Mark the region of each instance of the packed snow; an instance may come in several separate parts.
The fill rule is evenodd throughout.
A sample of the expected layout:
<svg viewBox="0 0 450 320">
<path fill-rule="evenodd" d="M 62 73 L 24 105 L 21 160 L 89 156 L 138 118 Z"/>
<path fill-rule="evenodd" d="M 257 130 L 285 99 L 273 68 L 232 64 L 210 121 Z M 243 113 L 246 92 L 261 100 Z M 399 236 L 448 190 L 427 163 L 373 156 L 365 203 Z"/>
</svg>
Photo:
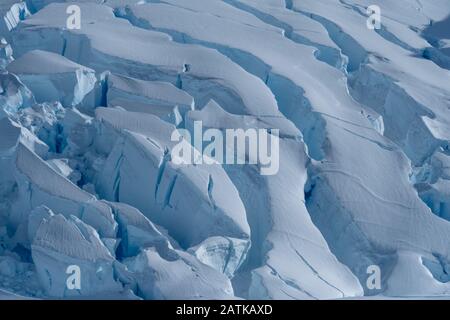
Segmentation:
<svg viewBox="0 0 450 320">
<path fill-rule="evenodd" d="M 0 5 L 0 226 L 0 299 L 283 299 L 450 298 L 450 0 L 86 0 L 73 2 L 62 0 L 4 0 Z M 265 150 L 278 162 L 274 174 L 263 175 L 264 160 L 237 164 L 214 161 L 219 149 L 205 159 L 203 135 L 198 141 L 198 124 L 214 138 L 214 145 L 231 130 L 248 134 L 241 150 L 234 140 L 222 141 L 221 152 L 231 152 L 239 159 L 253 159 L 250 134 L 258 129 L 279 142 Z M 380 27 L 369 28 L 373 5 L 380 9 Z M 69 24 L 78 18 L 79 28 Z M 173 157 L 181 148 L 183 155 Z"/>
</svg>

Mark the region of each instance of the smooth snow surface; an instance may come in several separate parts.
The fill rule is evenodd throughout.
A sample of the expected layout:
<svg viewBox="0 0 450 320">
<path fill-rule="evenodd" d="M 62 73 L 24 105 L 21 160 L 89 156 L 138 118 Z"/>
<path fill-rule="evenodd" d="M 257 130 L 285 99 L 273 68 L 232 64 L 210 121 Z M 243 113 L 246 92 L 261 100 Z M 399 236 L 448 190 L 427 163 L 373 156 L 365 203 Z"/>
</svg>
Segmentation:
<svg viewBox="0 0 450 320">
<path fill-rule="evenodd" d="M 48 298 L 79 299 L 385 299 L 450 298 L 450 0 L 105 0 L 66 1 L 62 0 L 2 0 L 0 6 L 0 254 L 0 299 Z M 195 138 L 199 122 L 205 132 L 226 136 L 228 130 L 265 131 L 267 136 L 279 138 L 277 151 L 278 170 L 272 175 L 261 175 L 262 160 L 247 164 L 197 162 L 206 143 Z M 380 29 L 367 28 L 367 8 L 375 4 L 381 9 Z M 237 148 L 233 140 L 225 139 L 222 150 L 236 152 L 237 159 L 253 158 L 249 150 Z M 80 7 L 80 28 L 69 27 L 67 9 L 71 4 Z M 195 161 L 184 155 L 174 159 L 173 152 L 181 146 Z M 186 135 L 174 142 L 176 130 Z"/>
</svg>

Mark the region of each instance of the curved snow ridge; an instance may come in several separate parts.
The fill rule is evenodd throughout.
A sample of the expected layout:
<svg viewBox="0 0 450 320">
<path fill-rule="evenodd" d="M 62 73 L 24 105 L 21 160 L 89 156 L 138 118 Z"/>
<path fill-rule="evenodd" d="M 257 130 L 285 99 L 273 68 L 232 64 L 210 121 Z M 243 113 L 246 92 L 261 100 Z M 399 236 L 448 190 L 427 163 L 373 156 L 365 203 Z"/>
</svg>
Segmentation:
<svg viewBox="0 0 450 320">
<path fill-rule="evenodd" d="M 358 1 L 357 5 L 348 4 L 357 15 L 343 10 L 340 16 L 330 15 L 325 8 L 328 4 L 320 3 L 313 5 L 309 3 L 298 4 L 295 10 L 307 10 L 317 20 L 322 22 L 338 45 L 351 53 L 353 47 L 358 47 L 361 52 L 366 52 L 366 57 L 357 71 L 350 75 L 350 92 L 356 100 L 372 108 L 382 116 L 385 127 L 384 135 L 398 144 L 410 158 L 413 165 L 418 167 L 427 166 L 434 154 L 447 153 L 449 137 L 448 108 L 449 90 L 443 87 L 441 79 L 449 77 L 449 73 L 445 70 L 427 60 L 421 59 L 419 51 L 430 46 L 423 37 L 423 32 L 427 38 L 428 29 L 432 29 L 433 19 L 443 19 L 448 13 L 443 12 L 436 3 L 426 3 L 428 14 L 413 1 L 406 1 L 402 7 L 415 19 L 404 20 L 409 16 L 393 16 L 397 12 L 386 9 L 393 5 L 382 1 L 377 3 L 385 13 L 383 20 L 383 29 L 379 32 L 362 32 L 355 23 L 362 24 L 367 17 L 364 13 L 365 9 L 372 4 L 366 1 Z M 352 41 L 342 41 L 342 34 Z M 406 43 L 399 43 L 398 37 L 402 38 Z M 387 28 L 391 33 L 386 35 Z M 401 46 L 396 50 L 394 46 Z M 404 49 L 410 52 L 405 54 Z M 445 19 L 441 24 L 445 24 Z"/>
<path fill-rule="evenodd" d="M 18 60 L 14 61 L 8 65 L 7 70 L 12 73 L 19 74 L 39 74 L 68 73 L 73 72 L 79 69 L 82 69 L 86 71 L 94 71 L 71 61 L 58 54 L 47 52 L 40 50 L 34 50 L 25 54 Z"/>
<path fill-rule="evenodd" d="M 281 8 L 269 4 L 264 6 L 260 1 L 248 0 L 226 0 L 227 3 L 250 13 L 254 15 L 269 25 L 277 26 L 283 30 L 283 35 L 289 39 L 295 42 L 313 47 L 316 49 L 315 55 L 317 59 L 327 63 L 336 68 L 343 68 L 346 62 L 344 58 L 341 54 L 340 48 L 329 38 L 325 28 L 319 23 L 307 17 L 294 12 L 285 8 Z"/>
<path fill-rule="evenodd" d="M 100 193 L 105 199 L 128 203 L 138 208 L 157 223 L 163 226 L 185 247 L 196 245 L 208 237 L 221 235 L 245 239 L 249 237 L 250 231 L 245 216 L 245 209 L 235 188 L 222 168 L 218 165 L 179 165 L 173 162 L 170 155 L 176 143 L 170 139 L 175 129 L 174 126 L 160 121 L 156 116 L 125 111 L 109 108 L 97 108 L 97 116 L 102 124 L 114 128 L 117 139 L 97 182 Z M 101 130 L 107 139 L 111 139 L 111 133 L 106 128 Z M 195 226 L 201 223 L 208 226 L 199 231 Z M 184 211 L 188 209 L 194 215 L 187 217 Z M 193 155 L 195 150 L 190 145 Z M 118 183 L 111 183 L 113 178 Z M 149 193 L 155 197 L 148 197 Z M 98 139 L 103 139 L 101 135 Z"/>
<path fill-rule="evenodd" d="M 359 14 L 355 15 L 350 11 L 341 8 L 337 9 L 342 11 L 342 15 L 331 16 L 329 12 L 332 4 L 317 3 L 313 5 L 308 3 L 297 5 L 298 10 L 305 10 L 317 20 L 322 22 L 329 30 L 331 36 L 336 35 L 336 43 L 353 54 L 357 46 L 363 55 L 349 71 L 358 71 L 352 78 L 352 82 L 358 84 L 360 76 L 367 79 L 366 72 L 378 72 L 382 74 L 384 83 L 378 84 L 389 89 L 390 85 L 397 87 L 404 91 L 405 97 L 399 97 L 408 105 L 413 105 L 414 109 L 409 110 L 410 117 L 416 116 L 418 122 L 415 104 L 422 106 L 433 122 L 440 122 L 443 128 L 449 127 L 448 120 L 444 113 L 448 111 L 446 106 L 450 91 L 442 85 L 442 80 L 450 77 L 449 72 L 424 59 L 413 55 L 408 51 L 398 47 L 392 40 L 381 37 L 376 33 L 356 27 L 363 25 L 368 17 Z M 401 121 L 402 117 L 395 117 L 386 107 L 377 110 L 385 118 L 385 122 L 389 127 L 389 131 L 398 130 L 403 124 L 389 124 L 392 120 Z M 366 86 L 354 89 L 356 95 L 363 95 L 366 90 L 374 90 L 366 82 Z M 369 106 L 379 105 L 378 101 L 371 101 L 365 94 L 365 98 L 357 100 Z M 397 137 L 390 133 L 388 137 L 400 144 L 406 140 L 405 136 Z M 388 97 L 388 91 L 375 93 L 374 97 Z M 434 138 L 446 141 L 450 137 L 441 135 Z M 432 128 L 428 128 L 425 122 L 425 130 L 433 134 Z M 342 35 L 347 36 L 351 41 L 342 40 Z M 417 32 L 413 32 L 416 37 L 422 39 Z M 389 24 L 390 18 L 382 20 Z M 407 32 L 412 32 L 409 28 Z M 396 30 L 398 34 L 402 32 Z M 360 64 L 364 64 L 360 69 Z"/>
<path fill-rule="evenodd" d="M 362 290 L 356 278 L 332 254 L 322 236 L 313 224 L 303 204 L 303 186 L 306 180 L 306 172 L 305 165 L 307 161 L 304 144 L 297 139 L 293 139 L 285 133 L 280 142 L 280 164 L 287 163 L 292 165 L 280 167 L 278 172 L 275 176 L 259 177 L 256 170 L 237 171 L 230 166 L 225 166 L 226 171 L 238 189 L 246 208 L 252 236 L 252 245 L 247 260 L 243 265 L 244 274 L 250 271 L 251 281 L 248 292 L 240 293 L 253 299 L 284 298 L 305 299 L 305 292 L 309 293 L 306 297 L 333 298 L 360 295 Z M 225 112 L 218 103 L 212 102 L 200 111 L 189 111 L 186 120 L 186 126 L 192 129 L 194 121 L 202 120 L 204 127 L 222 130 L 229 128 L 265 128 L 268 124 L 256 117 L 233 115 Z M 295 127 L 286 119 L 277 119 L 277 123 L 283 128 Z M 249 190 L 258 185 L 265 187 L 259 187 L 258 199 Z M 282 256 L 297 256 L 308 258 L 284 260 Z M 290 190 L 283 189 L 287 185 L 291 186 Z M 264 272 L 269 268 L 273 272 Z M 264 215 L 261 214 L 261 209 L 265 211 Z"/>
<path fill-rule="evenodd" d="M 19 198 L 12 210 L 13 215 L 11 220 L 17 225 L 26 221 L 27 217 L 22 210 L 31 210 L 36 207 L 41 205 L 45 205 L 54 210 L 67 216 L 73 215 L 94 226 L 103 237 L 108 237 L 115 238 L 117 231 L 117 224 L 115 221 L 110 208 L 103 203 L 98 201 L 94 196 L 82 190 L 55 171 L 41 159 L 36 154 L 20 143 L 17 148 L 15 159 L 16 166 L 12 169 L 17 172 L 17 180 L 19 191 Z"/>
<path fill-rule="evenodd" d="M 31 91 L 35 92 L 35 98 L 38 103 L 42 103 L 48 101 L 59 101 L 66 106 L 74 106 L 82 103 L 85 98 L 94 88 L 97 81 L 94 70 L 85 67 L 75 63 L 58 54 L 39 50 L 33 50 L 25 54 L 7 66 L 8 71 L 17 75 Z"/>
<path fill-rule="evenodd" d="M 146 80 L 164 80 L 175 84 L 181 81 L 184 90 L 191 94 L 200 106 L 205 104 L 212 98 L 222 102 L 235 113 L 245 114 L 249 112 L 261 115 L 274 115 L 278 112 L 272 95 L 260 80 L 247 73 L 240 67 L 216 52 L 202 47 L 180 45 L 170 40 L 168 36 L 162 33 L 132 27 L 127 21 L 118 19 L 114 15 L 113 10 L 105 6 L 89 4 L 80 4 L 80 8 L 85 12 L 86 25 L 79 30 L 66 31 L 62 34 L 55 34 L 55 28 L 64 30 L 66 25 L 65 14 L 66 5 L 53 3 L 26 20 L 18 31 L 13 33 L 19 56 L 29 50 L 26 43 L 33 42 L 37 31 L 46 41 L 39 40 L 38 48 L 60 53 L 65 41 L 66 47 L 64 55 L 70 59 L 86 66 L 91 67 L 98 71 L 116 71 L 120 74 L 125 74 Z M 197 91 L 197 81 L 210 82 L 211 88 L 207 93 Z M 87 47 L 81 55 L 77 48 L 81 41 Z M 250 93 L 260 87 L 260 95 L 254 95 Z M 132 50 L 128 50 L 130 41 L 134 44 Z M 55 36 L 60 40 L 52 41 Z M 24 28 L 25 24 L 31 28 Z M 96 24 L 87 23 L 91 21 Z M 60 45 L 55 46 L 59 41 Z M 115 63 L 111 64 L 112 59 Z"/>
<path fill-rule="evenodd" d="M 47 221 L 43 221 L 39 226 L 35 235 L 32 246 L 34 250 L 40 249 L 57 251 L 58 253 L 66 255 L 76 259 L 81 259 L 89 261 L 94 261 L 102 259 L 110 262 L 113 258 L 101 241 L 98 235 L 92 227 L 87 229 L 89 233 L 87 235 L 83 235 L 83 229 L 76 228 L 76 225 L 82 222 L 75 217 L 71 218 L 74 224 L 70 224 L 62 215 L 57 215 Z M 72 243 L 77 243 L 76 248 Z"/>
<path fill-rule="evenodd" d="M 316 80 L 307 74 L 299 77 L 300 68 L 308 64 L 299 65 L 296 56 L 309 57 L 312 49 L 285 39 L 282 35 L 276 34 L 270 35 L 270 46 L 266 45 L 267 36 L 262 34 L 263 30 L 249 27 L 244 23 L 209 15 L 209 12 L 188 10 L 185 6 L 195 6 L 195 1 L 186 5 L 171 1 L 178 6 L 168 5 L 164 3 L 140 5 L 127 7 L 123 16 L 135 25 L 141 28 L 166 32 L 172 36 L 177 42 L 198 44 L 215 49 L 242 66 L 245 70 L 259 77 L 273 93 L 277 101 L 275 106 L 282 114 L 301 128 L 311 156 L 316 159 L 323 158 L 323 151 L 325 124 L 319 113 L 311 113 L 311 104 L 308 97 L 304 97 L 305 91 L 302 85 L 312 87 L 311 82 Z M 218 30 L 227 25 L 228 33 L 223 33 Z M 193 21 L 204 21 L 204 28 Z M 315 90 L 319 90 L 322 84 L 317 81 Z M 239 32 L 240 39 L 233 37 L 234 32 Z M 283 46 L 288 46 L 285 52 L 277 49 Z M 207 29 L 215 28 L 215 32 L 203 32 Z M 177 15 L 182 15 L 184 19 L 175 19 Z M 184 28 L 187 19 L 188 24 L 191 28 Z M 223 101 L 217 100 L 225 108 Z M 286 68 L 292 64 L 295 68 Z M 327 106 L 327 112 L 332 110 Z M 171 21 L 178 20 L 178 24 Z M 154 13 L 160 12 L 161 16 Z M 320 68 L 320 63 L 315 67 Z"/>
</svg>

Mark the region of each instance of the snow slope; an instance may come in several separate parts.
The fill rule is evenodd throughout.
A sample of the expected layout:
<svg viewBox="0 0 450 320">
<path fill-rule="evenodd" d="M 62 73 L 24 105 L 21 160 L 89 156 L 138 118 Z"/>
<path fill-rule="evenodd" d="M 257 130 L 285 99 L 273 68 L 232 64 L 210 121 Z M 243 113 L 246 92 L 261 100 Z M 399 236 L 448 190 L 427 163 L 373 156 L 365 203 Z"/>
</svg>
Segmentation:
<svg viewBox="0 0 450 320">
<path fill-rule="evenodd" d="M 27 87 L 35 93 L 36 102 L 55 101 L 59 101 L 66 106 L 75 106 L 81 103 L 86 95 L 93 90 L 96 82 L 95 72 L 92 70 L 77 64 L 59 55 L 37 50 L 29 52 L 18 59 L 10 63 L 6 68 L 8 72 L 18 75 Z"/>
<path fill-rule="evenodd" d="M 237 297 L 255 299 L 329 299 L 373 296 L 389 298 L 450 297 L 450 0 L 228 0 L 76 1 L 31 0 L 0 5 L 5 24 L 0 26 L 0 106 L 0 259 L 7 257 L 8 267 L 0 268 L 0 287 L 22 296 L 72 298 L 157 299 L 217 299 Z M 279 170 L 273 175 L 261 175 L 262 160 L 252 164 L 181 164 L 170 156 L 177 143 L 170 138 L 178 127 L 195 136 L 198 123 L 219 133 L 232 129 L 266 130 L 272 138 L 279 129 Z M 71 290 L 66 287 L 67 267 L 73 265 L 81 267 L 81 289 Z M 81 29 L 68 29 L 66 8 L 73 3 L 81 9 Z M 367 6 L 376 5 L 381 8 L 381 29 L 368 29 Z M 380 271 L 380 285 L 374 288 L 368 284 L 373 267 Z M 189 152 L 199 157 L 199 145 L 182 139 Z M 251 156 L 244 150 L 235 150 L 241 160 Z M 234 144 L 226 140 L 225 151 L 233 150 Z M 3 280 L 9 274 L 14 274 L 12 284 Z"/>
</svg>

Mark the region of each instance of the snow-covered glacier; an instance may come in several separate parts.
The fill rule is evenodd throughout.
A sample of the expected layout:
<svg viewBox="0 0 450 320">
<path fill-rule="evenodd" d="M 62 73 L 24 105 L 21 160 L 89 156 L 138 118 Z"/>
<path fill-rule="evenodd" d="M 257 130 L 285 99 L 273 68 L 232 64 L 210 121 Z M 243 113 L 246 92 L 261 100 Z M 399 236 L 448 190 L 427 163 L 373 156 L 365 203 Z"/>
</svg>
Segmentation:
<svg viewBox="0 0 450 320">
<path fill-rule="evenodd" d="M 0 299 L 297 299 L 450 298 L 450 0 L 77 0 L 3 0 L 0 4 L 0 232 Z"/>
</svg>

